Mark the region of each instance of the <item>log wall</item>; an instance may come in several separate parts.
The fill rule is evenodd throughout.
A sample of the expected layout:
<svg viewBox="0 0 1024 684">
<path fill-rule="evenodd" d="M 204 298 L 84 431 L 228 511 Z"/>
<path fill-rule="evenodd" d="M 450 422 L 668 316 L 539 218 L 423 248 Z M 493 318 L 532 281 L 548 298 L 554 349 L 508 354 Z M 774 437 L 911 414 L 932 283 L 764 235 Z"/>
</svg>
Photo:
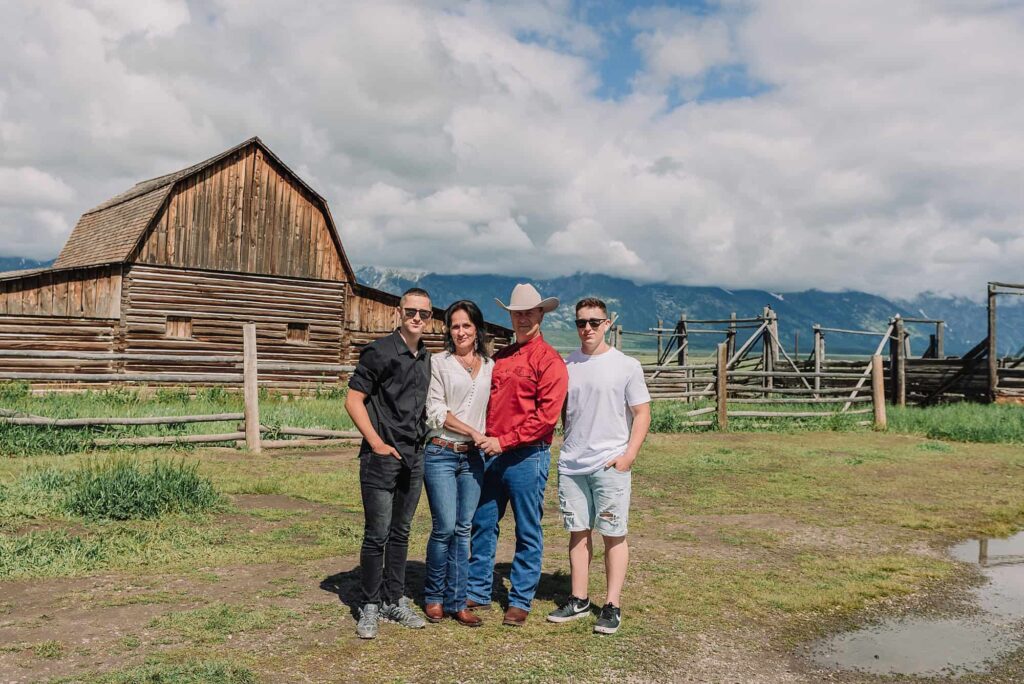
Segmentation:
<svg viewBox="0 0 1024 684">
<path fill-rule="evenodd" d="M 66 351 L 113 352 L 118 321 L 114 319 L 81 318 L 62 316 L 34 316 L 0 315 L 0 350 Z M 7 358 L 0 357 L 0 371 L 15 372 L 93 373 L 114 372 L 115 362 L 107 360 L 94 360 Z M 43 387 L 42 383 L 32 383 L 34 387 Z"/>
<path fill-rule="evenodd" d="M 145 264 L 336 281 L 347 279 L 340 254 L 341 245 L 335 243 L 324 204 L 281 168 L 256 145 L 250 145 L 216 164 L 179 182 L 166 202 L 132 260 Z"/>
<path fill-rule="evenodd" d="M 242 325 L 252 320 L 256 325 L 258 354 L 261 361 L 282 361 L 337 364 L 341 355 L 346 289 L 345 283 L 133 265 L 125 276 L 120 349 L 129 353 L 220 354 L 242 354 Z M 338 374 L 305 373 L 290 371 L 265 371 L 260 374 L 261 385 L 280 388 L 298 388 L 339 382 Z M 126 361 L 125 372 L 224 372 L 237 370 L 236 366 L 209 364 L 158 366 L 150 362 Z M 180 339 L 167 336 L 167 316 L 191 319 L 192 338 Z M 308 343 L 288 342 L 288 323 L 308 324 Z"/>
<path fill-rule="evenodd" d="M 120 265 L 61 270 L 46 270 L 22 276 L 9 277 L 0 281 L 0 314 L 81 318 L 119 318 L 122 269 Z"/>
</svg>

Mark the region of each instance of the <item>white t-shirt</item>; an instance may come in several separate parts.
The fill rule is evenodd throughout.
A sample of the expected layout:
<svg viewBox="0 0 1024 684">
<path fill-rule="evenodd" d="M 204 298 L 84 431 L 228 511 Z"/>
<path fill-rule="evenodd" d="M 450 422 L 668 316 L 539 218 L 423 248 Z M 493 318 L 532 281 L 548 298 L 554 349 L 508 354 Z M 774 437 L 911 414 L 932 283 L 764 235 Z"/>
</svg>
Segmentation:
<svg viewBox="0 0 1024 684">
<path fill-rule="evenodd" d="M 589 356 L 578 350 L 570 354 L 566 360 L 569 377 L 565 435 L 559 458 L 559 473 L 571 475 L 584 475 L 597 471 L 610 460 L 623 454 L 628 444 L 633 415 L 629 407 L 649 402 L 650 398 L 640 362 L 611 347 L 605 353 Z"/>
</svg>

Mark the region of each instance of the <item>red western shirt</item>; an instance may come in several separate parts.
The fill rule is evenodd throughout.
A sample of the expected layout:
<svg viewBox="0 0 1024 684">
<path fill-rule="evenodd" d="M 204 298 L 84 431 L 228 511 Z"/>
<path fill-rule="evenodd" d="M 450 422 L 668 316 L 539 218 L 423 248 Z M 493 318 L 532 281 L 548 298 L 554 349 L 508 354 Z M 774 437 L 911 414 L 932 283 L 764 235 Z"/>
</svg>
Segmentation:
<svg viewBox="0 0 1024 684">
<path fill-rule="evenodd" d="M 539 335 L 522 344 L 516 343 L 502 349 L 495 355 L 487 418 L 487 435 L 498 438 L 502 451 L 538 441 L 550 443 L 567 394 L 568 373 L 562 357 Z"/>
</svg>

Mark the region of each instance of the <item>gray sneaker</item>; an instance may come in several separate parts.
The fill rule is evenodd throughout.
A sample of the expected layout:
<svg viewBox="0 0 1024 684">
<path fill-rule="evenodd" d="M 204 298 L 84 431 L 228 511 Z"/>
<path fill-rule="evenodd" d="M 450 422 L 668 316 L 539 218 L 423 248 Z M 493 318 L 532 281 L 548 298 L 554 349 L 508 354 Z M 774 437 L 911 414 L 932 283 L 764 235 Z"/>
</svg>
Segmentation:
<svg viewBox="0 0 1024 684">
<path fill-rule="evenodd" d="M 615 634 L 621 625 L 621 612 L 620 608 L 610 603 L 606 603 L 603 607 L 599 618 L 595 624 L 593 632 L 603 634 Z"/>
<path fill-rule="evenodd" d="M 565 603 L 547 615 L 547 621 L 555 623 L 562 623 L 586 617 L 591 614 L 591 603 L 588 598 L 578 598 L 574 596 L 570 596 Z"/>
<path fill-rule="evenodd" d="M 409 628 L 420 629 L 425 627 L 426 623 L 424 619 L 414 611 L 412 603 L 408 597 L 402 597 L 397 604 L 383 604 L 381 611 L 381 619 L 401 625 Z"/>
<path fill-rule="evenodd" d="M 372 639 L 378 636 L 379 608 L 377 604 L 365 604 L 359 611 L 359 617 L 356 629 L 357 636 L 362 639 Z"/>
</svg>

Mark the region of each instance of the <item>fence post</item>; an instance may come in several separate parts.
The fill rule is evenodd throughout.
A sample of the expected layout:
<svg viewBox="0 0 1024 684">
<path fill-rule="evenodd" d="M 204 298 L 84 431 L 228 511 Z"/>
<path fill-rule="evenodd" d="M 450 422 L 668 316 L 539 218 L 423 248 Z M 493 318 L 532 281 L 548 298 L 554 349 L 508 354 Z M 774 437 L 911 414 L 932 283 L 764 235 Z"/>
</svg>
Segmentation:
<svg viewBox="0 0 1024 684">
<path fill-rule="evenodd" d="M 771 390 L 774 385 L 773 381 L 774 363 L 775 357 L 773 353 L 774 348 L 777 343 L 774 337 L 772 321 L 772 311 L 770 307 L 763 308 L 763 317 L 768 323 L 762 335 L 762 368 L 766 374 L 762 380 L 762 386 L 764 390 Z M 771 396 L 765 391 L 762 396 L 766 397 Z"/>
<path fill-rule="evenodd" d="M 813 328 L 814 336 L 814 347 L 813 351 L 814 361 L 814 371 L 815 375 L 814 380 L 815 399 L 819 399 L 819 392 L 821 388 L 821 380 L 820 375 L 824 360 L 824 352 L 825 346 L 824 335 L 820 326 L 816 324 Z"/>
<path fill-rule="evenodd" d="M 727 343 L 718 343 L 717 348 L 716 392 L 717 412 L 717 429 L 725 432 L 728 428 L 727 399 L 727 379 L 728 347 Z"/>
<path fill-rule="evenodd" d="M 896 349 L 897 353 L 896 358 L 891 361 L 895 367 L 895 385 L 893 389 L 894 393 L 893 404 L 900 406 L 906 406 L 906 358 L 907 354 L 906 333 L 903 320 L 898 313 L 895 318 Z"/>
<path fill-rule="evenodd" d="M 884 377 L 884 371 L 882 355 L 876 354 L 871 357 L 871 370 L 872 396 L 874 412 L 874 430 L 885 430 L 887 427 L 887 422 L 885 402 Z"/>
<path fill-rule="evenodd" d="M 244 409 L 244 418 L 247 449 L 252 453 L 257 454 L 261 453 L 260 420 L 259 416 L 256 332 L 255 324 L 250 322 L 243 325 L 243 349 Z"/>
<path fill-rule="evenodd" d="M 727 332 L 728 355 L 731 359 L 735 354 L 736 349 L 735 344 L 736 334 L 737 330 L 735 320 L 737 317 L 736 312 L 730 312 L 730 321 Z"/>
<path fill-rule="evenodd" d="M 935 358 L 941 359 L 945 359 L 944 350 L 944 331 L 945 325 L 944 321 L 939 321 L 936 323 L 935 346 Z"/>
<path fill-rule="evenodd" d="M 689 358 L 687 319 L 687 313 L 682 313 L 677 327 L 679 335 L 679 352 L 677 358 L 677 365 L 686 366 L 688 365 Z M 693 388 L 691 380 L 693 374 L 689 369 L 684 372 L 685 385 L 684 383 L 686 393 L 692 392 Z M 695 399 L 687 395 L 684 402 L 689 403 Z"/>
<path fill-rule="evenodd" d="M 998 388 L 998 359 L 997 336 L 996 296 L 997 292 L 995 284 L 988 283 L 988 291 L 987 310 L 988 316 L 987 357 L 988 367 L 988 387 L 989 401 L 995 401 Z"/>
<path fill-rule="evenodd" d="M 663 361 L 662 356 L 663 348 L 662 331 L 663 323 L 663 319 L 659 318 L 657 320 L 657 363 L 660 365 Z"/>
<path fill-rule="evenodd" d="M 621 351 L 622 349 L 622 335 L 623 329 L 622 325 L 616 325 L 615 344 L 615 348 Z"/>
</svg>

